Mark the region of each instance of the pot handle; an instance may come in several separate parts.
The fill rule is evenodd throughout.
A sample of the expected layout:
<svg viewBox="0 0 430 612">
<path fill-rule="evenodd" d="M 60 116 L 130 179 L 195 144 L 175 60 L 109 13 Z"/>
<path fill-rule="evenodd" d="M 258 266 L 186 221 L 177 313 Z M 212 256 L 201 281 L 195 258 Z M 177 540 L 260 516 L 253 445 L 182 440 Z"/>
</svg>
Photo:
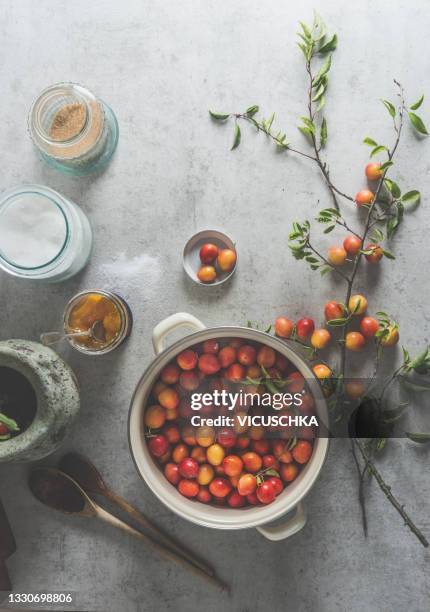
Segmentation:
<svg viewBox="0 0 430 612">
<path fill-rule="evenodd" d="M 206 326 L 199 320 L 191 314 L 180 312 L 182 313 L 176 313 L 166 318 L 156 325 L 153 330 L 152 339 L 154 349 L 156 356 L 164 350 L 164 342 L 166 335 L 167 335 L 174 330 L 181 327 L 189 327 L 196 331 L 200 331 L 206 329 Z"/>
<path fill-rule="evenodd" d="M 281 525 L 259 527 L 255 528 L 264 536 L 271 541 L 277 541 L 285 539 L 299 532 L 306 525 L 307 519 L 306 511 L 302 502 L 299 502 L 296 507 L 294 515 Z"/>
</svg>

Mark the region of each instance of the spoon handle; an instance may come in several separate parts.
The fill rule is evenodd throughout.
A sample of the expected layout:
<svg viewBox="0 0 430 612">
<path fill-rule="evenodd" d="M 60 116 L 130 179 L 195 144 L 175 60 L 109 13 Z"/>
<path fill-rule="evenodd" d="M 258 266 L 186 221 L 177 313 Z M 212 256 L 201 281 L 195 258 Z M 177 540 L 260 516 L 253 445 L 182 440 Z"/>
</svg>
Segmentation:
<svg viewBox="0 0 430 612">
<path fill-rule="evenodd" d="M 124 499 L 119 495 L 108 489 L 106 489 L 103 493 L 105 497 L 116 505 L 144 527 L 151 530 L 156 535 L 161 543 L 188 560 L 209 575 L 213 576 L 215 573 L 213 569 L 204 562 L 194 556 L 195 555 L 165 533 L 159 529 L 159 527 L 153 523 Z"/>
<path fill-rule="evenodd" d="M 51 332 L 46 332 L 41 334 L 40 339 L 41 343 L 47 346 L 58 343 L 60 341 L 69 337 L 86 336 L 90 335 L 88 331 L 78 332 L 74 332 L 66 334 L 56 331 Z"/>
<path fill-rule="evenodd" d="M 143 541 L 165 558 L 169 560 L 174 561 L 183 567 L 191 571 L 195 574 L 205 579 L 213 585 L 223 590 L 228 590 L 228 587 L 220 580 L 214 576 L 210 576 L 184 558 L 178 555 L 169 549 L 166 548 L 141 532 L 135 529 L 115 516 L 109 513 L 99 506 L 92 502 L 93 507 L 97 517 L 109 524 Z"/>
</svg>

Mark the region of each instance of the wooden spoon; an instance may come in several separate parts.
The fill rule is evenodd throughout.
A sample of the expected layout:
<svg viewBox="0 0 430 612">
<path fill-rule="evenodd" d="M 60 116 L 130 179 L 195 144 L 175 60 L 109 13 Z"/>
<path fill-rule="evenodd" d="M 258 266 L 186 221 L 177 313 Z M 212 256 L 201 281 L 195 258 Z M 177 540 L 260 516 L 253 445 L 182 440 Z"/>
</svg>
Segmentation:
<svg viewBox="0 0 430 612">
<path fill-rule="evenodd" d="M 160 542 L 198 567 L 209 575 L 213 576 L 215 572 L 211 567 L 196 557 L 189 551 L 162 531 L 141 513 L 120 496 L 109 489 L 97 469 L 92 462 L 83 456 L 74 452 L 64 455 L 59 464 L 59 469 L 75 480 L 87 494 L 100 494 L 124 511 L 145 528 L 152 530 Z"/>
<path fill-rule="evenodd" d="M 29 487 L 35 497 L 42 503 L 61 512 L 91 518 L 98 518 L 113 526 L 122 530 L 144 542 L 165 558 L 175 562 L 223 590 L 228 590 L 227 586 L 215 576 L 210 576 L 188 561 L 127 524 L 98 506 L 72 478 L 59 470 L 51 468 L 36 468 L 29 474 Z"/>
</svg>

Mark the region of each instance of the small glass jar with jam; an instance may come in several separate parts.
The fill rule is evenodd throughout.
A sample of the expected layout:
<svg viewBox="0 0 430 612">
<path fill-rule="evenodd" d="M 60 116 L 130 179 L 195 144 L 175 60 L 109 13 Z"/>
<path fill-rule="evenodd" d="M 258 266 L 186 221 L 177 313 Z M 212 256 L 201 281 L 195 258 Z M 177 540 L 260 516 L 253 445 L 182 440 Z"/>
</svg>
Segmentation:
<svg viewBox="0 0 430 612">
<path fill-rule="evenodd" d="M 65 334 L 74 334 L 87 331 L 87 335 L 76 335 L 67 337 L 69 342 L 76 350 L 86 354 L 99 355 L 108 353 L 119 347 L 130 335 L 132 326 L 132 312 L 124 299 L 113 292 L 100 290 L 81 291 L 69 301 L 65 310 L 63 323 Z M 97 332 L 92 332 L 97 326 Z"/>
<path fill-rule="evenodd" d="M 83 176 L 102 169 L 110 160 L 117 146 L 119 131 L 117 121 L 113 112 L 104 102 L 83 86 L 73 83 L 60 83 L 49 87 L 41 92 L 33 104 L 29 114 L 29 131 L 34 144 L 45 161 L 52 167 L 69 174 Z"/>
</svg>

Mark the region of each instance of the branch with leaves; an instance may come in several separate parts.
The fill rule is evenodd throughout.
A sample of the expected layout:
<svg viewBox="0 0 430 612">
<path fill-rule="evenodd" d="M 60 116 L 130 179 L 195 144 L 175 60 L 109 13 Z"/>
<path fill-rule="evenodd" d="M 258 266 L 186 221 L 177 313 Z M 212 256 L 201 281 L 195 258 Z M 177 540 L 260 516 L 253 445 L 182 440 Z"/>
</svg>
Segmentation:
<svg viewBox="0 0 430 612">
<path fill-rule="evenodd" d="M 396 258 L 382 243 L 389 242 L 399 229 L 407 212 L 414 211 L 420 202 L 421 194 L 415 189 L 402 190 L 398 183 L 388 175 L 393 169 L 406 118 L 418 135 L 425 137 L 428 133 L 423 120 L 417 113 L 424 101 L 424 94 L 409 107 L 406 103 L 403 88 L 394 80 L 397 91 L 397 103 L 383 98 L 382 102 L 392 121 L 394 133 L 393 145 L 389 146 L 370 136 L 364 137 L 364 144 L 370 147 L 370 161 L 366 169 L 366 177 L 376 185 L 374 191 L 365 190 L 352 197 L 336 186 L 331 179 L 329 165 L 323 154 L 329 138 L 328 123 L 324 112 L 334 53 L 338 43 L 337 34 L 327 34 L 327 28 L 319 15 L 315 14 L 311 25 L 300 22 L 299 40 L 297 44 L 303 53 L 308 84 L 306 113 L 301 116 L 298 128 L 306 140 L 304 149 L 292 144 L 283 130 L 274 128 L 275 113 L 259 118 L 260 107 L 254 104 L 241 113 L 221 113 L 209 111 L 213 120 L 219 123 L 234 121 L 233 150 L 239 147 L 242 136 L 240 122 L 248 123 L 271 140 L 279 150 L 294 154 L 311 161 L 317 166 L 330 193 L 332 205 L 319 211 L 315 221 L 326 226 L 323 233 L 328 234 L 339 228 L 347 231 L 355 244 L 354 250 L 342 253 L 342 247 L 337 247 L 336 257 L 325 256 L 315 244 L 314 231 L 309 220 L 294 223 L 289 236 L 289 247 L 295 259 L 306 262 L 312 271 L 318 271 L 323 275 L 334 273 L 346 283 L 346 294 L 342 301 L 337 302 L 338 315 L 327 322 L 330 328 L 340 328 L 342 336 L 336 341 L 340 351 L 340 366 L 336 368 L 337 382 L 334 386 L 337 398 L 342 398 L 346 391 L 344 383 L 347 372 L 347 347 L 351 324 L 362 311 L 364 296 L 353 296 L 354 283 L 363 259 L 375 263 L 384 257 L 389 260 Z M 384 407 L 385 393 L 392 384 L 398 383 L 404 388 L 415 391 L 430 390 L 430 384 L 415 379 L 430 376 L 430 348 L 414 359 L 403 349 L 403 364 L 383 382 L 381 394 L 367 398 L 377 404 L 378 410 L 386 421 L 399 419 L 407 403 L 402 404 L 395 410 L 387 411 Z M 428 546 L 427 541 L 392 494 L 391 489 L 374 465 L 372 453 L 385 447 L 386 439 L 380 438 L 369 442 L 369 449 L 358 440 L 352 440 L 352 449 L 359 476 L 359 500 L 363 515 L 363 527 L 367 532 L 367 522 L 363 484 L 366 473 L 374 477 L 381 489 L 423 545 Z M 376 355 L 375 380 L 384 350 L 398 342 L 399 326 L 387 313 L 380 311 L 373 320 Z M 361 229 L 352 229 L 343 216 L 341 208 L 342 200 L 368 209 Z M 406 432 L 408 438 L 419 443 L 430 442 L 430 433 L 418 432 Z M 318 349 L 309 345 L 310 357 L 315 358 Z M 294 340 L 294 327 L 290 340 Z"/>
<path fill-rule="evenodd" d="M 328 164 L 322 157 L 321 152 L 328 140 L 328 126 L 326 118 L 322 114 L 326 99 L 326 95 L 329 79 L 328 75 L 332 62 L 332 52 L 337 48 L 337 34 L 327 35 L 326 25 L 316 13 L 311 28 L 301 22 L 301 31 L 298 35 L 301 40 L 297 43 L 306 58 L 306 67 L 309 77 L 308 104 L 308 114 L 301 117 L 298 129 L 307 139 L 312 146 L 313 152 L 307 153 L 290 144 L 284 131 L 272 129 L 276 113 L 271 114 L 268 118 L 256 119 L 259 109 L 259 105 L 252 105 L 244 113 L 222 113 L 209 111 L 210 116 L 216 121 L 223 122 L 233 119 L 235 123 L 232 149 L 236 149 L 241 141 L 241 133 L 239 121 L 244 120 L 254 125 L 257 130 L 267 135 L 280 149 L 294 153 L 311 160 L 319 167 L 332 197 L 334 208 L 339 209 L 338 195 L 352 202 L 353 198 L 335 186 L 331 179 Z M 313 71 L 313 63 L 320 58 L 324 58 L 316 72 Z"/>
</svg>

